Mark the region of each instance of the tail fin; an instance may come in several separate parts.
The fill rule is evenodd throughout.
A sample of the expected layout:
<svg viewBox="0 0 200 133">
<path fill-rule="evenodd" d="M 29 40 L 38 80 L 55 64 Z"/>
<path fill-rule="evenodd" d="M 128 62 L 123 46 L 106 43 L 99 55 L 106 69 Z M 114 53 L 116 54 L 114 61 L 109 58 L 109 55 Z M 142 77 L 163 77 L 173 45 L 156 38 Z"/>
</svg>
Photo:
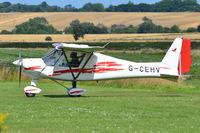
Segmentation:
<svg viewBox="0 0 200 133">
<path fill-rule="evenodd" d="M 182 43 L 182 47 L 180 55 L 180 59 L 178 68 L 179 74 L 183 74 L 188 72 L 190 71 L 190 67 L 192 64 L 192 60 L 190 52 L 191 52 L 191 41 L 188 39 L 183 39 Z"/>
<path fill-rule="evenodd" d="M 164 58 L 163 57 L 162 63 L 163 63 L 171 67 L 176 68 L 176 69 L 178 72 L 178 74 L 182 74 L 186 73 L 190 71 L 190 67 L 192 64 L 192 59 L 190 55 L 191 47 L 191 43 L 189 39 L 176 38 L 172 44 Z"/>
</svg>

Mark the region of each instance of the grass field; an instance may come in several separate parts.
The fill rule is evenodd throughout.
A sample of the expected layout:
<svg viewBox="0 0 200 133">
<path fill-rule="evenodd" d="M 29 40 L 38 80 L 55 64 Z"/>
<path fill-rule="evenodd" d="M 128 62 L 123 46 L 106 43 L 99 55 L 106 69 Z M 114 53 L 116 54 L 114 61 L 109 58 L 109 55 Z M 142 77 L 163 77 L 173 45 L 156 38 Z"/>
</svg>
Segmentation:
<svg viewBox="0 0 200 133">
<path fill-rule="evenodd" d="M 114 133 L 128 133 L 126 132 L 135 133 L 150 133 L 148 132 L 157 133 L 159 132 L 164 133 L 178 133 L 182 132 L 189 133 L 199 133 L 200 129 L 199 125 L 200 121 L 199 117 L 200 113 L 200 93 L 198 89 L 185 87 L 181 89 L 164 87 L 162 89 L 158 87 L 153 90 L 148 88 L 139 89 L 137 88 L 127 88 L 103 87 L 96 85 L 80 85 L 80 87 L 88 90 L 87 95 L 77 98 L 71 98 L 65 95 L 65 89 L 53 83 L 45 82 L 40 83 L 39 87 L 43 88 L 43 92 L 34 98 L 26 98 L 21 89 L 18 89 L 18 83 L 13 81 L 14 82 L 0 82 L 1 86 L 0 101 L 0 109 L 1 113 L 10 113 L 5 123 L 8 127 L 4 132 L 16 133 L 20 132 L 24 133 L 27 132 L 32 133 L 37 132 L 41 133 L 45 132 L 60 133 L 66 132 L 83 133 L 81 132 L 90 133 Z M 24 85 L 28 83 L 23 83 Z"/>
<path fill-rule="evenodd" d="M 39 82 L 38 87 L 44 90 L 34 98 L 26 98 L 22 88 L 30 84 L 30 83 L 25 76 L 23 80 L 20 90 L 17 81 L 18 75 L 18 71 L 9 69 L 1 69 L 0 78 L 0 113 L 9 114 L 4 124 L 9 127 L 2 132 L 15 133 L 29 133 L 42 132 L 63 133 L 67 132 L 80 133 L 130 133 L 178 133 L 182 132 L 189 133 L 199 133 L 200 129 L 199 125 L 200 121 L 199 116 L 200 105 L 199 74 L 200 67 L 198 64 L 200 61 L 200 54 L 199 50 L 192 50 L 193 64 L 191 74 L 194 76 L 183 82 L 176 84 L 166 80 L 150 79 L 135 79 L 100 81 L 99 83 L 93 82 L 78 82 L 78 87 L 86 89 L 87 93 L 84 97 L 73 98 L 66 96 L 66 90 L 62 87 L 49 80 L 43 80 Z M 161 50 L 153 52 L 151 48 L 146 50 L 132 51 L 104 51 L 105 54 L 132 61 L 161 61 L 165 53 L 165 50 Z M 12 49 L 4 48 L 0 50 L 0 62 L 12 67 L 11 62 L 19 58 L 18 57 L 19 49 Z M 43 49 L 21 49 L 23 58 L 36 57 L 40 57 L 49 50 L 47 49 Z M 62 82 L 67 86 L 71 86 L 71 82 Z"/>
<path fill-rule="evenodd" d="M 174 39 L 178 37 L 182 37 L 187 38 L 192 40 L 192 42 L 199 42 L 200 40 L 200 34 L 198 33 L 156 33 L 152 34 L 86 34 L 84 38 L 81 38 L 77 41 L 75 41 L 72 35 L 62 35 L 56 34 L 58 35 L 54 35 L 42 34 L 44 35 L 38 34 L 24 34 L 18 35 L 20 34 L 6 35 L 0 35 L 0 43 L 5 42 L 48 42 L 44 40 L 47 36 L 51 36 L 53 40 L 53 41 L 50 42 L 170 42 L 174 40 Z"/>
<path fill-rule="evenodd" d="M 38 17 L 45 17 L 49 22 L 51 24 L 57 28 L 57 29 L 62 30 L 73 20 L 78 19 L 82 22 L 92 22 L 95 24 L 103 23 L 104 25 L 109 26 L 113 24 L 123 24 L 128 25 L 132 24 L 132 25 L 136 26 L 142 23 L 142 19 L 145 15 L 146 16 L 153 20 L 154 23 L 167 27 L 170 27 L 175 24 L 179 26 L 182 29 L 186 29 L 189 27 L 197 27 L 200 23 L 199 24 L 200 18 L 198 17 L 200 13 L 196 12 L 197 13 L 191 12 L 184 12 L 162 13 L 149 13 L 145 12 L 141 13 L 135 12 L 137 13 L 119 12 L 65 12 L 47 13 L 41 12 L 43 13 L 0 13 L 0 31 L 3 30 L 10 30 L 14 29 L 15 25 L 21 24 L 31 18 Z"/>
</svg>

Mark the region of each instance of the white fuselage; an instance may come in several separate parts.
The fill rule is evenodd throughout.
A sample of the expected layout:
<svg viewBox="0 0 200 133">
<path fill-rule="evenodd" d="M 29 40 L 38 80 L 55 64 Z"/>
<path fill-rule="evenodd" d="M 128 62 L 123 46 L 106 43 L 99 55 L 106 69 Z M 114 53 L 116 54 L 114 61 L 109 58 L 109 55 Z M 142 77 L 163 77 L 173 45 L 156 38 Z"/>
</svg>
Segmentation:
<svg viewBox="0 0 200 133">
<path fill-rule="evenodd" d="M 45 65 L 45 64 L 41 58 L 39 59 L 23 59 L 23 65 L 24 69 L 23 69 L 31 78 L 35 79 L 48 78 L 61 80 L 72 81 L 73 77 L 71 72 L 73 72 L 74 76 L 78 76 L 76 80 L 79 81 L 98 80 L 122 78 L 126 78 L 147 77 L 161 77 L 165 75 L 170 75 L 170 73 L 177 73 L 178 76 L 178 74 L 177 69 L 174 68 L 159 62 L 149 63 L 137 63 L 119 59 L 105 55 L 95 52 L 92 56 L 87 63 L 83 69 L 84 63 L 87 62 L 83 60 L 79 67 L 72 67 L 71 69 L 68 67 L 56 65 L 52 66 Z M 90 55 L 85 55 L 88 56 Z"/>
</svg>

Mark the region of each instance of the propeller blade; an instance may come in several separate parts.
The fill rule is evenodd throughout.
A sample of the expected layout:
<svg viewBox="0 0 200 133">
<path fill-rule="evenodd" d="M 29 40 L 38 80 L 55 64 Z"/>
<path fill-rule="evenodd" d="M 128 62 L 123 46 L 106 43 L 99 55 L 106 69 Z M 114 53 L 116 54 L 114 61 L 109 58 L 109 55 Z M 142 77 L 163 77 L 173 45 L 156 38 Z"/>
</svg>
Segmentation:
<svg viewBox="0 0 200 133">
<path fill-rule="evenodd" d="M 20 68 L 19 73 L 19 88 L 21 88 L 21 83 L 22 77 L 22 73 L 23 59 L 21 57 L 21 50 L 19 53 L 19 59 L 20 65 L 19 70 Z"/>
<path fill-rule="evenodd" d="M 22 66 L 20 65 L 19 78 L 19 88 L 21 88 L 21 84 L 22 72 Z"/>
</svg>

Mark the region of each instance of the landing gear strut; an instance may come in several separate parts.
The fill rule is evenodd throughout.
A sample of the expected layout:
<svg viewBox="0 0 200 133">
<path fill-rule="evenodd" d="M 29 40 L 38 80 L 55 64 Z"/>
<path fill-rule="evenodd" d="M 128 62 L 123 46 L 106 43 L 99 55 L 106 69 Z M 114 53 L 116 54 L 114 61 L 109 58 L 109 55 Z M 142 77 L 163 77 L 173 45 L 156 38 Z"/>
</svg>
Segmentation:
<svg viewBox="0 0 200 133">
<path fill-rule="evenodd" d="M 72 81 L 72 88 L 76 88 L 76 81 Z"/>
<path fill-rule="evenodd" d="M 72 88 L 69 88 L 65 86 L 59 82 L 55 80 L 52 80 L 57 83 L 68 90 L 67 91 L 68 96 L 73 97 L 79 97 L 83 95 L 85 92 L 86 94 L 86 90 L 80 89 L 81 88 L 76 88 L 77 83 L 75 82 L 77 81 L 72 81 Z"/>
</svg>

